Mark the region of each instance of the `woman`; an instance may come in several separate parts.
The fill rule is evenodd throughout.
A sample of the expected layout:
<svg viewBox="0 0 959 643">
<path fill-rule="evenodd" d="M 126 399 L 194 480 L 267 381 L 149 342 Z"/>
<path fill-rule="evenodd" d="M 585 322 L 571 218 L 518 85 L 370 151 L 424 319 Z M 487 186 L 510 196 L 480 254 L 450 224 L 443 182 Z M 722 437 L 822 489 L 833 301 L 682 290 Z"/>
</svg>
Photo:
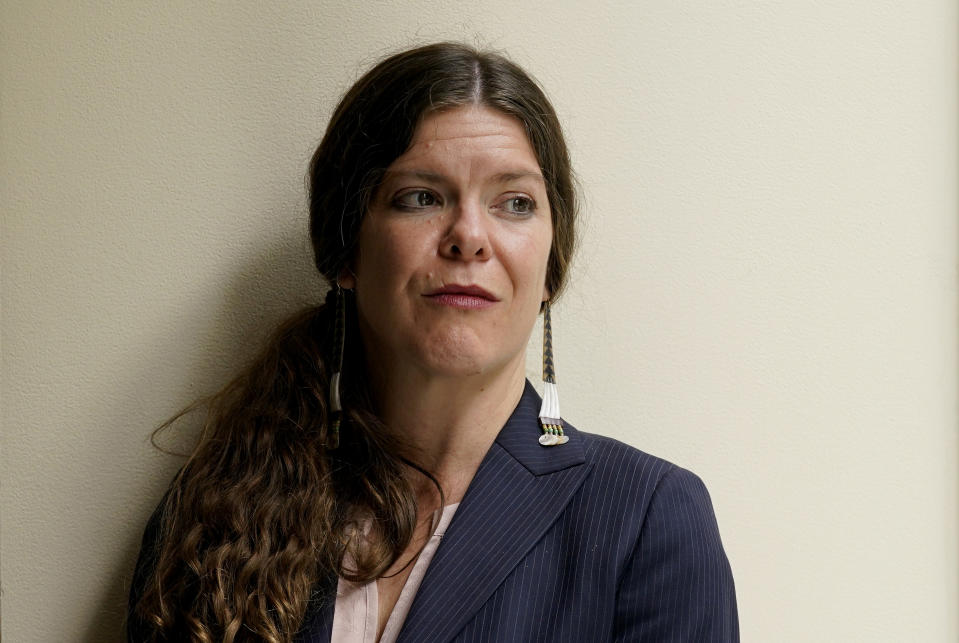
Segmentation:
<svg viewBox="0 0 959 643">
<path fill-rule="evenodd" d="M 252 366 L 212 399 L 204 434 L 148 525 L 131 592 L 130 640 L 407 641 L 727 641 L 739 638 L 733 584 L 706 490 L 693 474 L 610 439 L 578 432 L 560 418 L 549 342 L 549 306 L 561 294 L 574 245 L 575 197 L 566 147 L 554 111 L 540 89 L 521 69 L 500 56 L 445 42 L 400 53 L 381 62 L 353 85 L 336 110 L 310 167 L 311 231 L 317 269 L 333 286 L 324 305 L 302 312 L 282 326 Z M 524 350 L 538 313 L 546 314 L 544 352 L 545 404 L 525 379 Z"/>
</svg>

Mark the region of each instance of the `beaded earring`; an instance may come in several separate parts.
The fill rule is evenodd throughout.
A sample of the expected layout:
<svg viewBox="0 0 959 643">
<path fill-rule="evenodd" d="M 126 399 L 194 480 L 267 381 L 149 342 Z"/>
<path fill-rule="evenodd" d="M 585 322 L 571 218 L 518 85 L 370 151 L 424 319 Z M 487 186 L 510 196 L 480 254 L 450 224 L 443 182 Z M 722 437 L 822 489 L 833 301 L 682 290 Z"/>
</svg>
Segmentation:
<svg viewBox="0 0 959 643">
<path fill-rule="evenodd" d="M 553 446 L 565 444 L 570 439 L 564 435 L 555 375 L 552 345 L 551 320 L 550 301 L 546 300 L 544 308 L 543 333 L 543 369 L 544 393 L 539 418 L 543 433 L 539 438 L 539 443 L 544 446 Z"/>
<path fill-rule="evenodd" d="M 334 370 L 330 382 L 329 405 L 332 419 L 330 426 L 328 440 L 328 449 L 336 449 L 339 445 L 339 433 L 341 424 L 342 410 L 340 395 L 340 384 L 345 344 L 345 295 L 344 291 L 337 282 L 336 287 L 333 345 L 333 366 Z"/>
</svg>

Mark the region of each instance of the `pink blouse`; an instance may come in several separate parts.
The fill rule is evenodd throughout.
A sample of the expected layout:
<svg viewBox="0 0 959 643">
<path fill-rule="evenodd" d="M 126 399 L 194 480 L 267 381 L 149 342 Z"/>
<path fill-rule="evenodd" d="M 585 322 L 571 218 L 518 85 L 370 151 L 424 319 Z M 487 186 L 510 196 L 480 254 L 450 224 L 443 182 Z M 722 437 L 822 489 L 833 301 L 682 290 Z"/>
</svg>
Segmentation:
<svg viewBox="0 0 959 643">
<path fill-rule="evenodd" d="M 378 619 L 378 598 L 376 581 L 361 585 L 339 578 L 338 583 L 331 639 L 332 643 L 377 643 L 376 638 Z M 439 508 L 434 514 L 434 522 L 438 519 L 438 525 L 417 559 L 391 612 L 379 643 L 395 643 L 420 584 L 440 542 L 460 503 L 444 506 L 441 515 Z"/>
</svg>

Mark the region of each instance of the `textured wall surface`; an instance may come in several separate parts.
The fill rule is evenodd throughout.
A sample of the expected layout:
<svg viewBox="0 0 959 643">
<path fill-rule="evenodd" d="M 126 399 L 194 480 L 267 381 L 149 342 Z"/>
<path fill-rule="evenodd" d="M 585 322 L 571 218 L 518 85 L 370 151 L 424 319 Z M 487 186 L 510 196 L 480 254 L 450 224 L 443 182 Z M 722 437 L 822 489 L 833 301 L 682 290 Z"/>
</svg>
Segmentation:
<svg viewBox="0 0 959 643">
<path fill-rule="evenodd" d="M 709 486 L 736 578 L 744 641 L 959 641 L 957 442 L 956 6 L 951 1 L 743 2 L 367 2 L 332 0 L 269 3 L 123 2 L 45 3 L 17 0 L 0 4 L 0 135 L 2 230 L 2 635 L 13 643 L 120 640 L 125 596 L 143 525 L 180 461 L 150 447 L 149 430 L 190 400 L 223 384 L 278 319 L 323 292 L 311 269 L 305 230 L 304 169 L 338 95 L 376 58 L 399 47 L 450 37 L 505 49 L 547 86 L 567 129 L 585 195 L 583 244 L 570 291 L 554 312 L 558 372 L 566 416 L 585 430 L 608 434 L 697 471 Z"/>
</svg>

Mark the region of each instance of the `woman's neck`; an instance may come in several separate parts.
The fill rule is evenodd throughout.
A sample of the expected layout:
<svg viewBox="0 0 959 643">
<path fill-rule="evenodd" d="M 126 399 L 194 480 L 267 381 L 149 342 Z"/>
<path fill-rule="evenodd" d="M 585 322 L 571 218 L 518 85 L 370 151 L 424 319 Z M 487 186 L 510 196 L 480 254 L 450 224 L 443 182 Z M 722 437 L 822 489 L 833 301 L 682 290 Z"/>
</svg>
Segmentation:
<svg viewBox="0 0 959 643">
<path fill-rule="evenodd" d="M 521 354 L 495 373 L 465 377 L 444 377 L 426 374 L 410 369 L 385 373 L 381 370 L 373 383 L 375 396 L 381 420 L 410 448 L 405 456 L 434 475 L 443 488 L 447 505 L 459 501 L 489 448 L 521 398 L 525 380 L 525 355 Z M 435 488 L 420 476 L 416 486 L 423 482 L 423 491 L 435 497 Z"/>
</svg>

